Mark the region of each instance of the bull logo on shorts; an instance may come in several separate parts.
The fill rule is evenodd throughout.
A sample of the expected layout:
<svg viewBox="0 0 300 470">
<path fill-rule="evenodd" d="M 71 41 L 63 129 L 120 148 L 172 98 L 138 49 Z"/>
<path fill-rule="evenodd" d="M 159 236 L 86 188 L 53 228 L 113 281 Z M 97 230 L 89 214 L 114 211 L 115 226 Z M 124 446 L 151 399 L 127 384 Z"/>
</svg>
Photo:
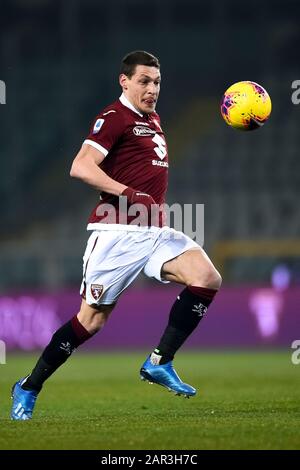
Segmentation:
<svg viewBox="0 0 300 470">
<path fill-rule="evenodd" d="M 91 293 L 94 299 L 97 301 L 99 300 L 103 292 L 103 285 L 95 284 L 91 284 Z"/>
</svg>

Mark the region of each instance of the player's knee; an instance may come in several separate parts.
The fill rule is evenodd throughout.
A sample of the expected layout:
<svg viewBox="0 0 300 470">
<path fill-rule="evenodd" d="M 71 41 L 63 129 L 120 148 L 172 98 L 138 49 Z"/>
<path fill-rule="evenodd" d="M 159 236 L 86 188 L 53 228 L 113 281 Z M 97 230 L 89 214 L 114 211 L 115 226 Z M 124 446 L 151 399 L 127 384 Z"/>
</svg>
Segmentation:
<svg viewBox="0 0 300 470">
<path fill-rule="evenodd" d="M 214 268 L 212 275 L 211 273 L 211 277 L 209 280 L 210 284 L 209 288 L 219 290 L 221 286 L 222 282 L 222 278 L 219 272 Z"/>
<path fill-rule="evenodd" d="M 208 266 L 205 270 L 201 269 L 197 276 L 193 285 L 210 289 L 219 290 L 221 286 L 222 283 L 222 279 L 220 273 L 213 267 L 215 266 Z"/>
<path fill-rule="evenodd" d="M 89 321 L 89 326 L 88 328 L 90 333 L 93 334 L 94 334 L 101 330 L 104 326 L 107 320 L 108 316 L 105 315 L 105 314 L 98 312 L 93 314 Z"/>
<path fill-rule="evenodd" d="M 102 318 L 98 318 L 98 316 L 95 316 L 89 323 L 89 328 L 88 326 L 89 331 L 91 334 L 95 334 L 96 333 L 102 329 L 105 323 Z"/>
<path fill-rule="evenodd" d="M 101 330 L 104 326 L 108 318 L 109 314 L 109 313 L 105 311 L 103 312 L 96 310 L 91 310 L 93 311 L 88 311 L 80 312 L 78 316 L 79 321 L 88 332 L 93 335 L 94 334 Z"/>
</svg>

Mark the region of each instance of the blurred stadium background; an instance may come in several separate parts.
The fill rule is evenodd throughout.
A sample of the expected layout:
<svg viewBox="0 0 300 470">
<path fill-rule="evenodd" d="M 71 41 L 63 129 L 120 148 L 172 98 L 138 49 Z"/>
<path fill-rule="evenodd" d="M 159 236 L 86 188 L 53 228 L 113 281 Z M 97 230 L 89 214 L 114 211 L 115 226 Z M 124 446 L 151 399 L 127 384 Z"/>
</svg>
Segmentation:
<svg viewBox="0 0 300 470">
<path fill-rule="evenodd" d="M 121 58 L 130 50 L 145 49 L 160 57 L 163 82 L 158 107 L 167 136 L 171 163 L 168 203 L 205 203 L 205 249 L 223 275 L 224 286 L 206 319 L 187 344 L 187 348 L 282 348 L 287 352 L 286 367 L 290 367 L 291 342 L 300 338 L 299 304 L 300 262 L 300 226 L 299 187 L 300 183 L 299 130 L 300 106 L 292 105 L 292 81 L 300 79 L 297 55 L 300 48 L 300 3 L 296 0 L 253 1 L 245 4 L 237 0 L 201 2 L 194 0 L 153 0 L 149 6 L 137 0 L 112 0 L 108 2 L 93 0 L 2 0 L 0 10 L 0 79 L 6 83 L 6 104 L 0 106 L 1 171 L 0 176 L 1 229 L 0 248 L 0 339 L 6 342 L 8 350 L 37 350 L 46 344 L 54 329 L 78 309 L 82 259 L 87 237 L 85 229 L 87 216 L 97 200 L 95 191 L 69 177 L 70 163 L 88 132 L 91 121 L 98 112 L 120 94 L 117 77 Z M 87 347 L 113 349 L 147 349 L 156 344 L 179 286 L 162 286 L 141 277 L 123 296 L 109 324 Z M 273 109 L 270 120 L 262 130 L 246 133 L 234 131 L 226 126 L 219 113 L 220 98 L 229 85 L 240 80 L 252 80 L 264 86 L 272 97 Z"/>
</svg>

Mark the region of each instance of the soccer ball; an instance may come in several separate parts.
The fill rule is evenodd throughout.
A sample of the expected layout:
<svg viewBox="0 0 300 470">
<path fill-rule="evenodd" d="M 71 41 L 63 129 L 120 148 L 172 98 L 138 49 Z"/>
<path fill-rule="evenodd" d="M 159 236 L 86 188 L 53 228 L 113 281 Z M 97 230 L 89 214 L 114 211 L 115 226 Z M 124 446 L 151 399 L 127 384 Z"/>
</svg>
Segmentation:
<svg viewBox="0 0 300 470">
<path fill-rule="evenodd" d="M 270 115 L 272 106 L 270 97 L 265 89 L 257 83 L 250 81 L 242 81 L 234 84 L 227 89 L 222 98 L 221 103 L 221 113 L 226 123 L 233 128 L 241 130 L 254 130 L 262 126 L 268 119 Z"/>
</svg>

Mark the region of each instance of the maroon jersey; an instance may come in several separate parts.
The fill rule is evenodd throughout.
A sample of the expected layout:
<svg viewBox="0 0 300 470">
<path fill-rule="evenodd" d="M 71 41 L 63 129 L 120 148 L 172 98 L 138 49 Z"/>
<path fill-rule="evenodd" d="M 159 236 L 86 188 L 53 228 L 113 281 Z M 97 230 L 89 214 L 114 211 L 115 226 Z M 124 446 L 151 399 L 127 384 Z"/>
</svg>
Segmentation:
<svg viewBox="0 0 300 470">
<path fill-rule="evenodd" d="M 118 182 L 152 196 L 155 202 L 160 205 L 164 203 L 167 188 L 168 168 L 168 157 L 166 141 L 160 125 L 160 117 L 154 112 L 148 115 L 144 115 L 136 110 L 123 94 L 119 100 L 104 109 L 95 119 L 89 135 L 84 143 L 94 146 L 106 156 L 100 167 L 106 174 Z M 89 223 L 130 223 L 135 217 L 119 220 L 119 197 L 102 192 L 100 203 L 95 207 L 90 216 Z M 115 207 L 116 219 L 108 217 L 103 205 L 110 204 Z M 163 224 L 160 219 L 159 225 Z"/>
</svg>

